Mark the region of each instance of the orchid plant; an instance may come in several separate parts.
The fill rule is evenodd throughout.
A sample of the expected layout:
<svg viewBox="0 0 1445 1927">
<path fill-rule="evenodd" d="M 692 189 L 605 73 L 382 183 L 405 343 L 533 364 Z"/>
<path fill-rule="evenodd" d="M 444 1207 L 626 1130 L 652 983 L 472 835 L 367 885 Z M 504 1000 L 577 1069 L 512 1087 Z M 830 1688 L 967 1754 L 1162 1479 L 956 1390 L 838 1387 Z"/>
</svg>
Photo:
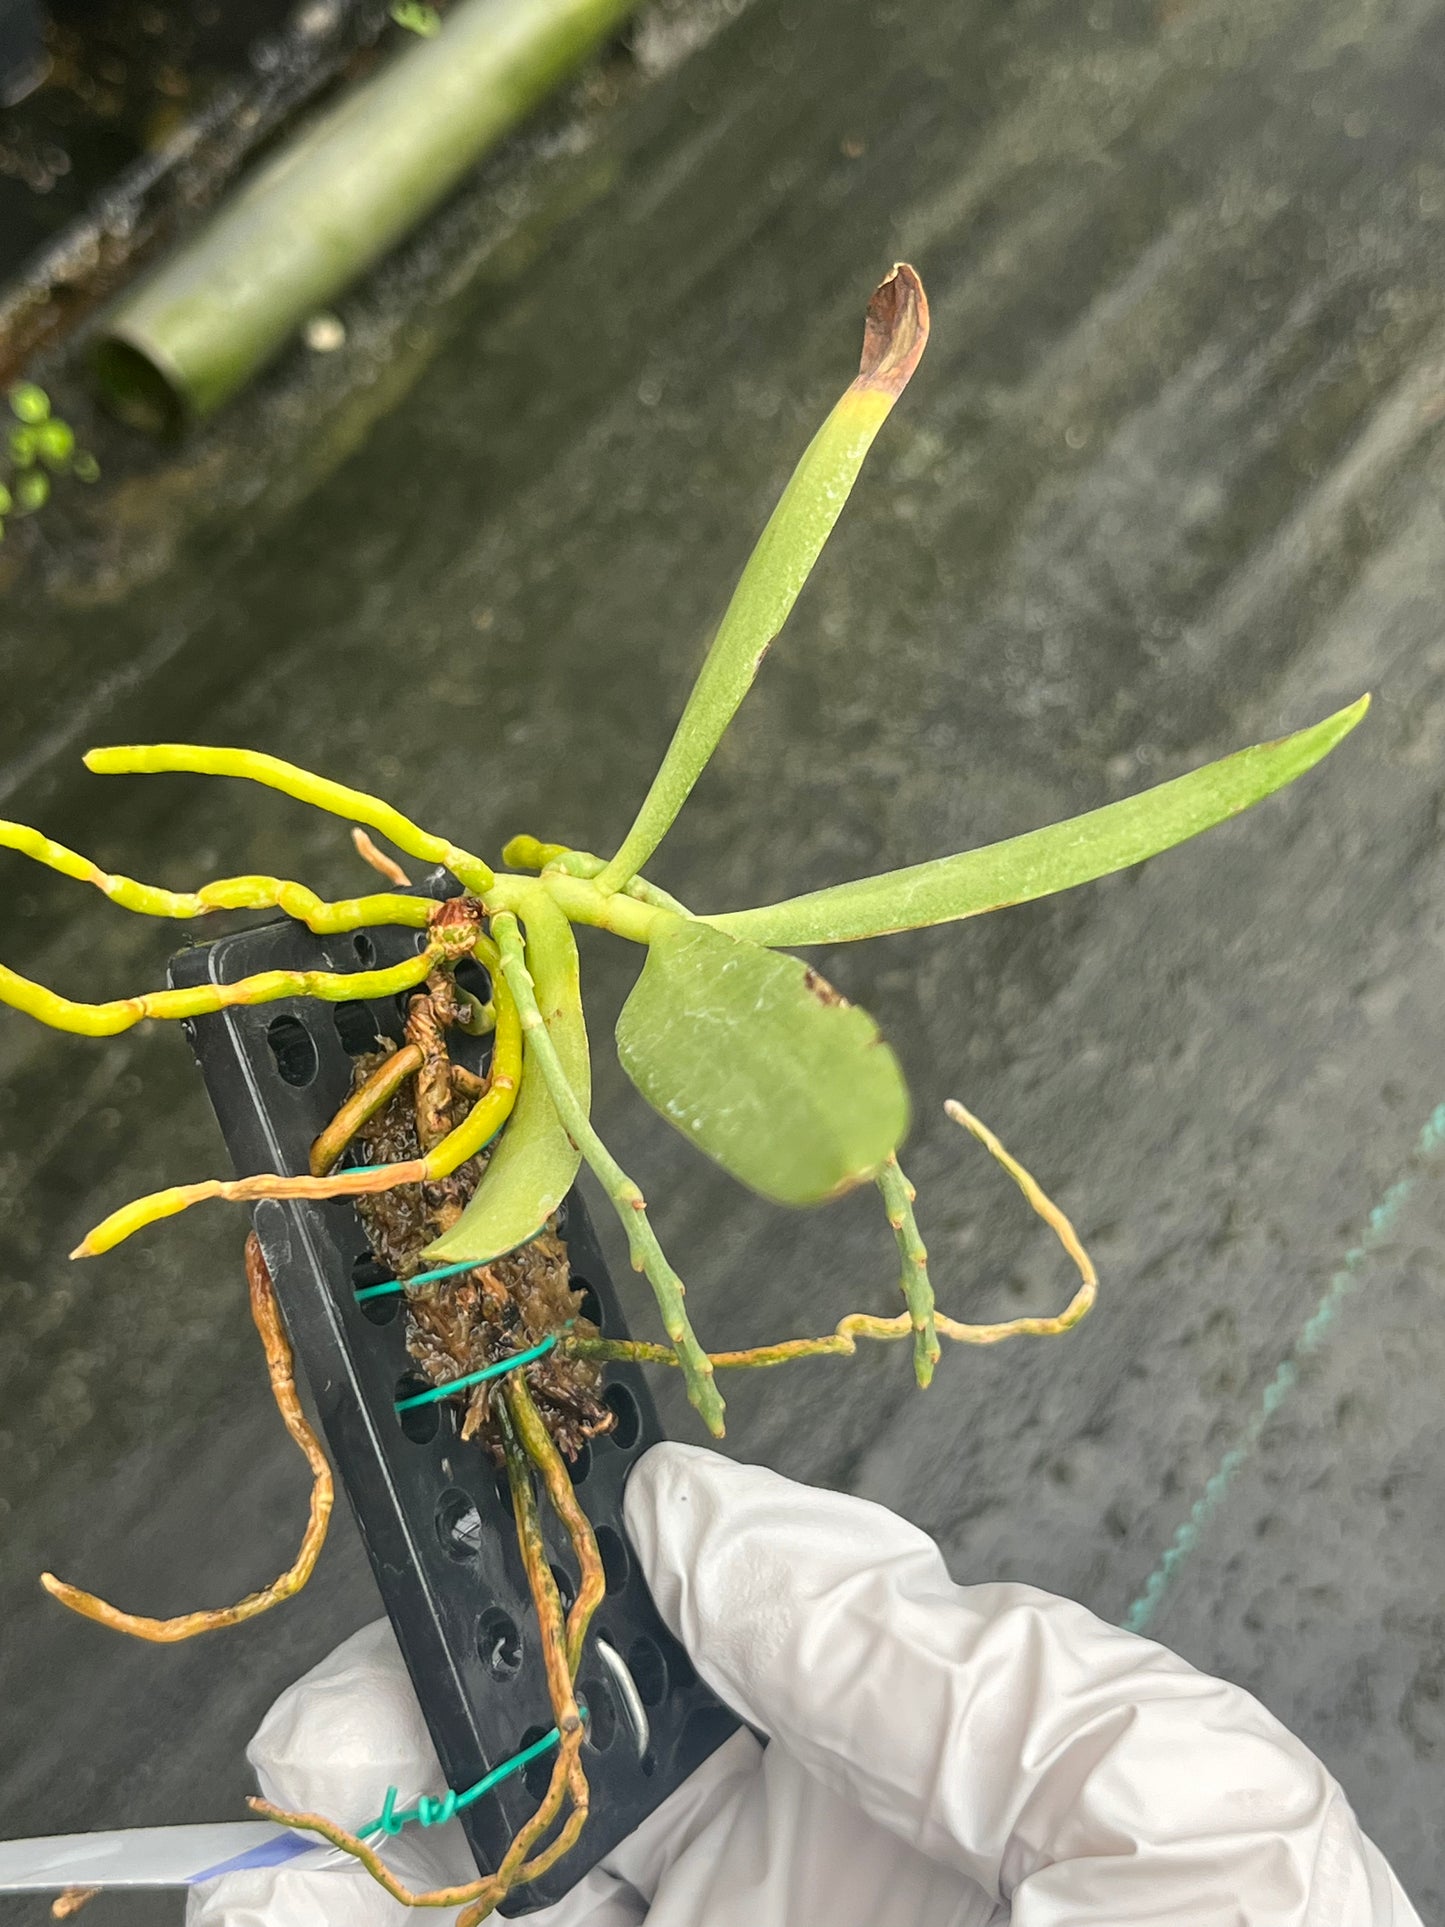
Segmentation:
<svg viewBox="0 0 1445 1927">
<path fill-rule="evenodd" d="M 791 952 L 965 919 L 1058 892 L 1139 863 L 1249 808 L 1320 762 L 1364 716 L 1368 697 L 1310 726 L 1086 814 L 993 844 L 754 908 L 697 913 L 643 874 L 751 686 L 830 534 L 872 444 L 917 366 L 929 334 L 928 304 L 917 273 L 897 265 L 870 299 L 859 371 L 802 455 L 740 578 L 656 775 L 621 846 L 609 859 L 527 835 L 512 838 L 497 868 L 371 795 L 255 750 L 167 744 L 93 750 L 85 761 L 98 774 L 193 772 L 255 781 L 350 821 L 359 851 L 388 877 L 390 890 L 328 903 L 298 881 L 239 875 L 179 893 L 116 876 L 22 824 L 0 823 L 0 842 L 147 916 L 189 920 L 271 907 L 323 934 L 402 924 L 423 933 L 418 955 L 389 970 L 267 973 L 238 982 L 79 1004 L 0 967 L 0 999 L 58 1029 L 108 1037 L 148 1018 L 191 1019 L 236 1004 L 302 998 L 348 1001 L 414 993 L 405 1043 L 365 1067 L 313 1153 L 310 1170 L 174 1184 L 109 1214 L 71 1255 L 92 1257 L 205 1200 L 354 1197 L 370 1230 L 380 1199 L 412 1187 L 424 1224 L 397 1261 L 414 1321 L 459 1305 L 495 1356 L 517 1356 L 520 1264 L 534 1262 L 522 1367 L 458 1395 L 472 1427 L 506 1464 L 549 1666 L 560 1746 L 548 1794 L 495 1873 L 444 1894 L 412 1895 L 366 1842 L 317 1815 L 275 1815 L 318 1831 L 359 1856 L 400 1900 L 462 1906 L 474 1922 L 574 1842 L 588 1810 L 574 1682 L 601 1580 L 595 1540 L 569 1485 L 562 1454 L 608 1422 L 596 1392 L 604 1364 L 620 1358 L 676 1366 L 705 1427 L 723 1433 L 719 1372 L 853 1351 L 860 1338 L 909 1342 L 918 1385 L 929 1385 L 945 1338 L 974 1345 L 1068 1330 L 1095 1300 L 1095 1270 L 1069 1222 L 984 1125 L 956 1101 L 947 1110 L 1003 1164 L 1074 1260 L 1079 1285 L 1063 1312 L 969 1325 L 938 1310 L 899 1152 L 910 1122 L 906 1081 L 876 1022 Z M 851 1311 L 830 1332 L 727 1353 L 705 1348 L 636 1182 L 619 1166 L 592 1120 L 590 1053 L 573 926 L 592 925 L 641 948 L 643 966 L 616 1028 L 624 1072 L 661 1116 L 744 1185 L 786 1207 L 818 1206 L 860 1185 L 876 1184 L 898 1244 L 902 1302 L 897 1312 Z M 535 1262 L 556 1260 L 554 1218 L 585 1161 L 601 1182 L 658 1304 L 664 1341 L 606 1339 L 589 1326 L 568 1291 L 536 1292 Z M 312 1520 L 298 1560 L 275 1584 L 234 1607 L 162 1622 L 128 1614 L 45 1574 L 48 1588 L 73 1608 L 149 1639 L 182 1638 L 262 1611 L 306 1582 L 331 1505 L 330 1471 L 296 1401 L 289 1350 L 254 1237 L 247 1267 L 279 1406 L 314 1468 Z M 540 1545 L 528 1466 L 535 1466 L 575 1545 L 583 1583 L 565 1615 Z M 461 895 L 428 897 L 372 838 L 456 878 Z M 485 1078 L 452 1064 L 444 1040 L 449 1029 L 491 1037 Z M 371 1143 L 386 1118 L 397 1124 L 377 1162 L 342 1169 L 347 1149 Z M 492 983 L 489 1003 L 457 984 L 460 965 L 481 964 Z M 567 1803 L 570 1815 L 549 1846 L 538 1846 Z"/>
</svg>

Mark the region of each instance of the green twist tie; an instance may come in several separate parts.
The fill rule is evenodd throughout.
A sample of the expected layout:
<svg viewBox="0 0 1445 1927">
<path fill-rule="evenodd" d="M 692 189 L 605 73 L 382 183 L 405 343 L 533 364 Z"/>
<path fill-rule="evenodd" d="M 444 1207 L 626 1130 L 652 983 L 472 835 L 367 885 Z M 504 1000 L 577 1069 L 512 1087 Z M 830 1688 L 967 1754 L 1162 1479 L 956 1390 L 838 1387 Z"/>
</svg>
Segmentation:
<svg viewBox="0 0 1445 1927">
<path fill-rule="evenodd" d="M 549 1352 L 558 1343 L 555 1332 L 530 1349 L 498 1361 L 477 1371 L 396 1402 L 395 1409 L 398 1413 L 447 1397 L 454 1392 L 494 1378 L 532 1362 Z"/>
<path fill-rule="evenodd" d="M 471 1787 L 460 1793 L 450 1790 L 440 1797 L 422 1795 L 415 1807 L 399 1812 L 395 1808 L 397 1788 L 388 1787 L 381 1816 L 357 1831 L 362 1839 L 380 1831 L 392 1837 L 399 1835 L 407 1824 L 416 1823 L 425 1827 L 443 1824 L 500 1784 L 558 1745 L 561 1736 L 555 1726 L 548 1734 L 486 1774 Z M 579 1701 L 578 1711 L 586 1720 L 588 1708 Z"/>
</svg>

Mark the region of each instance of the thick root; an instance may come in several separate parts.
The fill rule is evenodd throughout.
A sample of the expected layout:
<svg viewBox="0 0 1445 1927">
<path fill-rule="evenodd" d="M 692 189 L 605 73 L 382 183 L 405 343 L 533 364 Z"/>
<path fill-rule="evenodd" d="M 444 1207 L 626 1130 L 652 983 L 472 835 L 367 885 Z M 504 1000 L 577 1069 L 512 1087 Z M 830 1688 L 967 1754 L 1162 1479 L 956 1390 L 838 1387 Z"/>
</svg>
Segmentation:
<svg viewBox="0 0 1445 1927">
<path fill-rule="evenodd" d="M 122 1207 L 93 1228 L 70 1256 L 77 1258 L 96 1256 L 111 1249 L 145 1227 L 207 1200 L 252 1202 L 265 1198 L 303 1197 L 317 1199 L 361 1196 L 385 1192 L 404 1184 L 432 1182 L 447 1177 L 484 1148 L 504 1125 L 514 1106 L 522 1074 L 522 1028 L 516 1004 L 504 988 L 496 993 L 497 1025 L 487 1089 L 461 1123 L 423 1158 L 370 1170 L 357 1170 L 319 1177 L 267 1173 L 236 1180 L 205 1180 L 191 1185 L 170 1187 Z M 484 938 L 476 947 L 485 962 L 494 954 Z M 364 980 L 356 975 L 338 982 L 357 984 Z M 431 952 L 413 961 L 426 967 Z"/>
</svg>

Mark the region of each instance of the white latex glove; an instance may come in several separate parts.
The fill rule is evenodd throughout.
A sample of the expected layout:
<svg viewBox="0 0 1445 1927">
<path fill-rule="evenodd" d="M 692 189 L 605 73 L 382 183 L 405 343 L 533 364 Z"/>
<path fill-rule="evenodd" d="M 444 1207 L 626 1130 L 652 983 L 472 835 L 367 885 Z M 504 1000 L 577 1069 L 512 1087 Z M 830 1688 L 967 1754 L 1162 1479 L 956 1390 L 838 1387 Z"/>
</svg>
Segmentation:
<svg viewBox="0 0 1445 1927">
<path fill-rule="evenodd" d="M 1252 1697 L 1066 1601 L 1018 1584 L 954 1585 L 933 1542 L 891 1513 L 866 1501 L 811 1489 L 698 1449 L 669 1443 L 642 1458 L 626 1490 L 626 1523 L 661 1612 L 713 1689 L 772 1742 L 739 1732 L 555 1908 L 527 1917 L 538 1927 L 1087 1927 L 1417 1927 L 1420 1920 L 1325 1768 Z M 265 1793 L 286 1806 L 325 1810 L 355 1826 L 378 1811 L 386 1788 L 441 1793 L 441 1776 L 388 1626 L 360 1632 L 278 1700 L 249 1749 Z M 187 1927 L 379 1927 L 451 1916 L 406 1914 L 359 1871 L 234 1875 L 193 1896 Z M 404 1877 L 427 1883 L 467 1876 L 459 1828 L 406 1833 L 386 1849 Z"/>
</svg>

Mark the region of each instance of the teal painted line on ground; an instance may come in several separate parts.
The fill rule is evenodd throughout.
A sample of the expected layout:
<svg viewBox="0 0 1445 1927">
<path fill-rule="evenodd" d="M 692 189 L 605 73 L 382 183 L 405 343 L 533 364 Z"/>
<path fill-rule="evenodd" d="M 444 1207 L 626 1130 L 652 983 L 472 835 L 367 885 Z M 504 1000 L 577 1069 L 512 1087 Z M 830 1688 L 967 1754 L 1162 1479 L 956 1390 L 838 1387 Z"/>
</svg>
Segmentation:
<svg viewBox="0 0 1445 1927">
<path fill-rule="evenodd" d="M 1318 1305 L 1264 1391 L 1259 1406 L 1238 1443 L 1227 1452 L 1122 1622 L 1126 1629 L 1141 1634 L 1147 1632 L 1185 1561 L 1195 1549 L 1259 1442 L 1266 1427 L 1298 1381 L 1300 1363 L 1325 1343 L 1344 1303 L 1356 1286 L 1372 1252 L 1392 1234 L 1404 1205 L 1417 1188 L 1422 1174 L 1417 1172 L 1393 1182 L 1370 1213 L 1359 1242 L 1346 1252 L 1342 1267 L 1334 1273 Z M 1421 1132 L 1414 1155 L 1418 1161 L 1434 1160 L 1445 1150 L 1445 1104 L 1439 1105 Z"/>
</svg>

